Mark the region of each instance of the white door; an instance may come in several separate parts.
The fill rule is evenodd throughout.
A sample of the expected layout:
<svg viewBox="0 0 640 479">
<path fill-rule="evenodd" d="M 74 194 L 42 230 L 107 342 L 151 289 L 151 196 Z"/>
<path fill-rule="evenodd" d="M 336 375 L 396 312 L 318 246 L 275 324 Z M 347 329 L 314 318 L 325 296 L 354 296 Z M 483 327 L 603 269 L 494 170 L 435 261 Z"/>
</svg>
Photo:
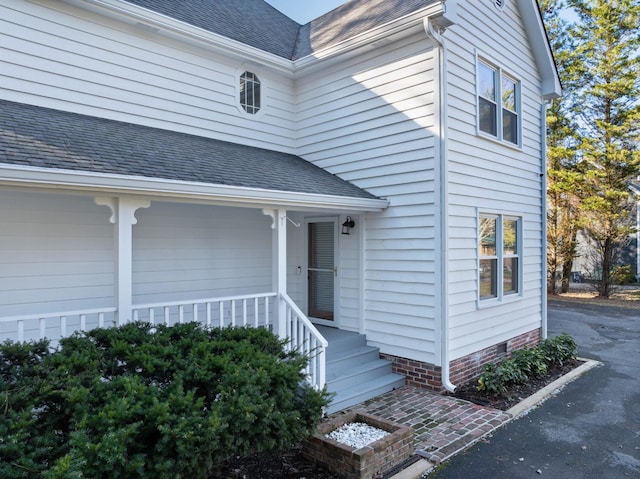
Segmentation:
<svg viewBox="0 0 640 479">
<path fill-rule="evenodd" d="M 308 248 L 307 268 L 308 288 L 308 309 L 307 313 L 310 318 L 327 321 L 334 321 L 335 295 L 335 280 L 337 271 L 335 254 L 337 221 L 331 219 L 309 221 L 307 226 Z"/>
</svg>

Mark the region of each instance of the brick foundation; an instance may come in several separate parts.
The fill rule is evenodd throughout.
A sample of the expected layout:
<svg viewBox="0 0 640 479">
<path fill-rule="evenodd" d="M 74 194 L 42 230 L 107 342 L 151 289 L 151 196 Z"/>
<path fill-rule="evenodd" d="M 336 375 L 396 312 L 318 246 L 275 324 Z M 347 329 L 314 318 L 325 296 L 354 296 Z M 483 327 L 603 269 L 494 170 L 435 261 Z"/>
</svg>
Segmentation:
<svg viewBox="0 0 640 479">
<path fill-rule="evenodd" d="M 453 384 L 461 385 L 473 379 L 482 373 L 483 366 L 488 363 L 493 362 L 507 356 L 513 351 L 526 347 L 533 347 L 541 341 L 541 330 L 537 329 L 516 337 L 512 338 L 504 343 L 494 345 L 461 358 L 456 359 L 450 362 L 450 379 Z M 438 392 L 443 391 L 441 367 L 426 363 L 381 353 L 381 358 L 393 361 L 393 372 L 406 376 L 406 384 Z"/>
</svg>

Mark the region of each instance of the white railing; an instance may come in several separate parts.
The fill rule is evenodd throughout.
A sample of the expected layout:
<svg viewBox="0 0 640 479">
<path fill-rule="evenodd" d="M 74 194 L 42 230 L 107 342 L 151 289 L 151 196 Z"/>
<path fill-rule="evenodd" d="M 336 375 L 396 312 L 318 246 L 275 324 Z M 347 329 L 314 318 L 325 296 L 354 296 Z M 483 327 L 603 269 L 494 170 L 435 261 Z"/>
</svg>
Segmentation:
<svg viewBox="0 0 640 479">
<path fill-rule="evenodd" d="M 283 309 L 285 324 L 285 333 L 280 335 L 290 339 L 289 344 L 291 348 L 297 350 L 309 358 L 309 362 L 305 372 L 310 383 L 320 390 L 326 385 L 326 349 L 328 345 L 327 341 L 321 334 L 308 318 L 287 295 L 282 294 L 280 298 L 280 304 Z"/>
<path fill-rule="evenodd" d="M 190 322 L 198 322 L 207 328 L 220 327 L 264 327 L 289 340 L 287 347 L 307 356 L 309 360 L 305 373 L 309 382 L 317 388 L 322 389 L 326 382 L 326 350 L 328 343 L 306 316 L 287 295 L 283 294 L 278 298 L 277 293 L 264 293 L 228 297 L 134 305 L 132 309 L 132 320 L 137 321 L 144 321 L 154 324 L 163 323 L 167 325 Z M 64 337 L 76 331 L 87 331 L 96 327 L 115 326 L 117 308 L 106 308 L 35 315 L 26 315 L 0 318 L 0 340 L 11 339 L 19 342 L 45 338 L 55 339 Z M 5 331 L 7 324 L 10 328 Z"/>
<path fill-rule="evenodd" d="M 48 338 L 53 339 L 65 337 L 76 331 L 87 331 L 96 327 L 114 326 L 116 307 L 104 308 L 41 314 L 23 315 L 0 318 L 0 340 L 11 339 L 20 342 Z M 12 329 L 5 331 L 7 325 Z"/>
<path fill-rule="evenodd" d="M 273 322 L 274 316 L 273 306 L 276 293 L 257 294 L 193 300 L 133 305 L 133 321 L 145 321 L 155 324 L 159 321 L 167 325 L 189 322 L 198 322 L 208 328 L 234 326 L 265 327 L 274 330 Z"/>
</svg>

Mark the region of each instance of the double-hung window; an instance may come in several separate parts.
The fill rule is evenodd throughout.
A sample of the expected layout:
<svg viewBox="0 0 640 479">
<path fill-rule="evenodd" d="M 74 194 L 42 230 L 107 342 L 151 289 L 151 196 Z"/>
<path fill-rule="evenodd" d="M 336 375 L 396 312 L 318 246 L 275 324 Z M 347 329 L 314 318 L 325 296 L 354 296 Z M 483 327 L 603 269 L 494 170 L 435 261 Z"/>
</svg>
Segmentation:
<svg viewBox="0 0 640 479">
<path fill-rule="evenodd" d="M 522 257 L 521 250 L 522 221 L 519 217 L 496 214 L 489 214 L 481 213 L 479 217 L 478 249 L 479 265 L 479 300 L 501 299 L 506 296 L 519 294 L 521 290 L 521 267 Z"/>
<path fill-rule="evenodd" d="M 520 145 L 520 83 L 515 79 L 490 63 L 478 58 L 477 67 L 478 123 L 478 129 L 480 133 L 514 145 Z"/>
</svg>

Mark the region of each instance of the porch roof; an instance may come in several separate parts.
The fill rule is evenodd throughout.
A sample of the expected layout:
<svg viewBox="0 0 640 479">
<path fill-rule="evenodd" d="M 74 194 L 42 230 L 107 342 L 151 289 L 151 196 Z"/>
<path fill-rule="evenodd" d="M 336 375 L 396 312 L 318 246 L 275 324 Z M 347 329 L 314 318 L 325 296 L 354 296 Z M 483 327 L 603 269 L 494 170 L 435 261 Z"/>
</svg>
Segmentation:
<svg viewBox="0 0 640 479">
<path fill-rule="evenodd" d="M 295 155 L 171 131 L 24 104 L 0 100 L 0 164 L 34 168 L 40 171 L 57 170 L 71 173 L 108 175 L 112 178 L 122 177 L 123 184 L 133 178 L 145 178 L 180 184 L 182 189 L 188 189 L 190 184 L 197 185 L 200 192 L 209 185 L 215 186 L 218 193 L 225 186 L 237 193 L 247 190 L 281 192 L 289 199 L 292 193 L 380 202 L 379 198 Z"/>
</svg>

